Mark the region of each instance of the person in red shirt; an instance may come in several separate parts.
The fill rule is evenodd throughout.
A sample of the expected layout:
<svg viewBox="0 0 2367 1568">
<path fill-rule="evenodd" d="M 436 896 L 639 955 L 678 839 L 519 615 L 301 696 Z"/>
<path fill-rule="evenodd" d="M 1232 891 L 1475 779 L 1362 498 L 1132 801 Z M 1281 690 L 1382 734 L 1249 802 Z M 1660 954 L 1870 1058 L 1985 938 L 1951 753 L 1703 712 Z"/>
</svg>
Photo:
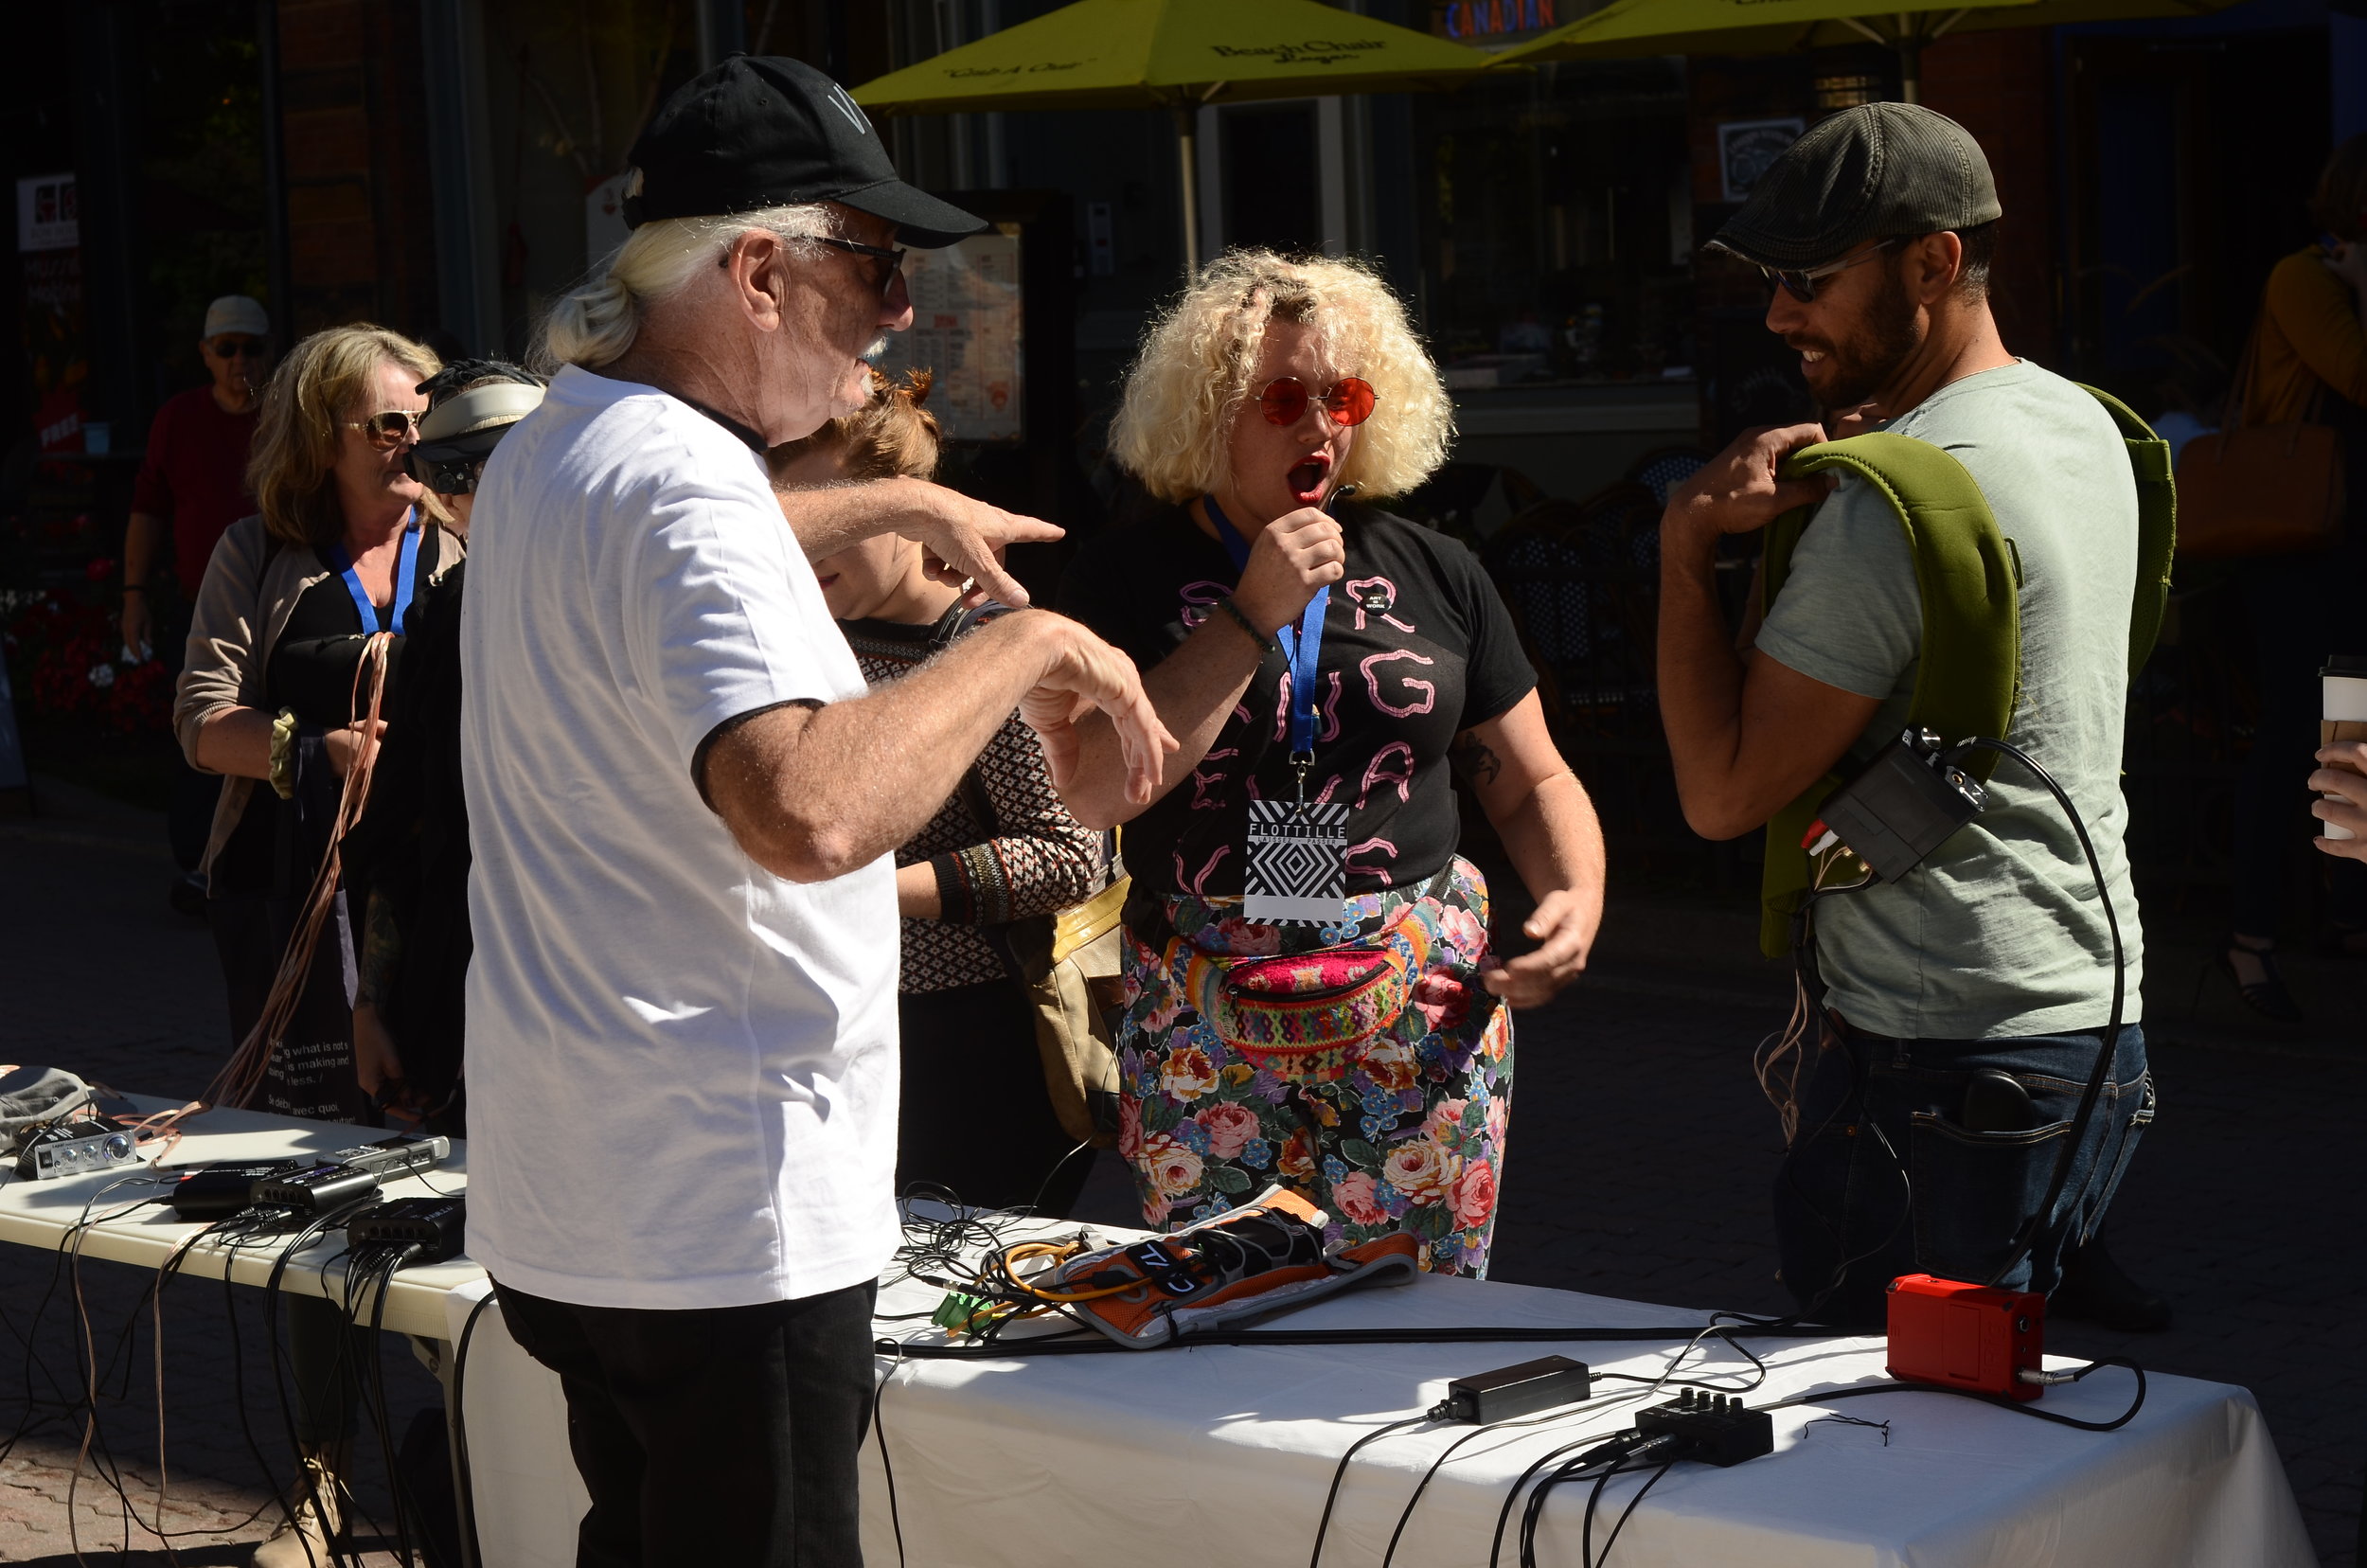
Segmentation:
<svg viewBox="0 0 2367 1568">
<path fill-rule="evenodd" d="M 145 459 L 136 478 L 124 547 L 124 594 L 119 627 L 125 646 L 143 657 L 155 650 L 177 671 L 187 602 L 194 597 L 216 543 L 231 523 L 256 509 L 244 480 L 260 388 L 271 365 L 269 316 L 258 300 L 236 294 L 218 298 L 208 307 L 199 346 L 212 383 L 176 395 L 159 409 L 151 427 Z M 220 779 L 183 765 L 176 780 L 167 824 L 181 874 L 172 890 L 173 905 L 194 915 L 203 913 L 203 889 L 191 877 L 205 846 Z M 159 545 L 169 534 L 170 588 L 157 576 Z"/>
</svg>

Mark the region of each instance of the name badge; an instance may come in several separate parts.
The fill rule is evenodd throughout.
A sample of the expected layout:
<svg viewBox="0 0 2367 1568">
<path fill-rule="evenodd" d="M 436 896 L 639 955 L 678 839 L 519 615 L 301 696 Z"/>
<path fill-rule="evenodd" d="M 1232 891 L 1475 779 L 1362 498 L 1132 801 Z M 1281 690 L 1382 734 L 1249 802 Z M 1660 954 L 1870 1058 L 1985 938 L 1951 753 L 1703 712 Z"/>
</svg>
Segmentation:
<svg viewBox="0 0 2367 1568">
<path fill-rule="evenodd" d="M 1344 918 L 1347 805 L 1258 800 L 1249 803 L 1243 917 L 1258 923 L 1334 924 Z"/>
</svg>

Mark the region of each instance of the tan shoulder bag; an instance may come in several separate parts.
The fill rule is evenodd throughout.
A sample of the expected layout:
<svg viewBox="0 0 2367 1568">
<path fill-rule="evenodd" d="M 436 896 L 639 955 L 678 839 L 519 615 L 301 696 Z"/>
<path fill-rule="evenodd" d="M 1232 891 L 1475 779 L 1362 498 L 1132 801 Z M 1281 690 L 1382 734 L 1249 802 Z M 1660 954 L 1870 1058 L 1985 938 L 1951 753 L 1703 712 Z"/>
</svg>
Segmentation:
<svg viewBox="0 0 2367 1568">
<path fill-rule="evenodd" d="M 2187 440 L 2177 462 L 2177 555 L 2182 559 L 2225 559 L 2294 553 L 2329 548 L 2342 541 L 2345 499 L 2345 463 L 2339 431 L 2318 420 L 2327 390 L 2322 381 L 2300 422 L 2246 427 L 2241 407 L 2259 353 L 2260 327 L 2256 323 L 2234 376 L 2224 430 Z"/>
</svg>

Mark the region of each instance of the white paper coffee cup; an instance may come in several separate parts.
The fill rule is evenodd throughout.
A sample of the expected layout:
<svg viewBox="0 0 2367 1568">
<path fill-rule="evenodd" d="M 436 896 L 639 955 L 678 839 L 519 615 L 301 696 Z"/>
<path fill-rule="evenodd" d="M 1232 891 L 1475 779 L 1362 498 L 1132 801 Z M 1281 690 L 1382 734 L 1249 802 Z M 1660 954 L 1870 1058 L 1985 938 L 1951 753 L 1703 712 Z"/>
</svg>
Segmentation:
<svg viewBox="0 0 2367 1568">
<path fill-rule="evenodd" d="M 2322 670 L 2323 697 L 2321 738 L 2323 746 L 2344 740 L 2367 739 L 2367 654 L 2332 654 Z M 2331 823 L 2322 823 L 2323 836 L 2331 839 L 2350 839 L 2356 836 L 2351 830 Z M 2325 791 L 2326 797 L 2351 803 L 2355 797 Z"/>
</svg>

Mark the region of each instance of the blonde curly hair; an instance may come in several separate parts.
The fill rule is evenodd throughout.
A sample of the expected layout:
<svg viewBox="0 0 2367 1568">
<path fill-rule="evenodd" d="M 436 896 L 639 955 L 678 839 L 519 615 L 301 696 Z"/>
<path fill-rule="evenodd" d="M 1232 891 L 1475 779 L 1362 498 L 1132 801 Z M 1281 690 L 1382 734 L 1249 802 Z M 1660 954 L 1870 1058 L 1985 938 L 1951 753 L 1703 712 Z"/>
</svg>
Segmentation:
<svg viewBox="0 0 2367 1568">
<path fill-rule="evenodd" d="M 1147 331 L 1111 432 L 1111 453 L 1155 495 L 1178 504 L 1216 489 L 1227 474 L 1228 432 L 1250 394 L 1268 324 L 1276 319 L 1315 328 L 1327 364 L 1339 374 L 1366 380 L 1376 392 L 1375 413 L 1360 427 L 1337 481 L 1359 486 L 1361 500 L 1401 495 L 1418 485 L 1445 461 L 1453 432 L 1451 402 L 1399 299 L 1373 271 L 1357 261 L 1319 257 L 1287 258 L 1266 249 L 1239 249 L 1217 258 Z"/>
</svg>

